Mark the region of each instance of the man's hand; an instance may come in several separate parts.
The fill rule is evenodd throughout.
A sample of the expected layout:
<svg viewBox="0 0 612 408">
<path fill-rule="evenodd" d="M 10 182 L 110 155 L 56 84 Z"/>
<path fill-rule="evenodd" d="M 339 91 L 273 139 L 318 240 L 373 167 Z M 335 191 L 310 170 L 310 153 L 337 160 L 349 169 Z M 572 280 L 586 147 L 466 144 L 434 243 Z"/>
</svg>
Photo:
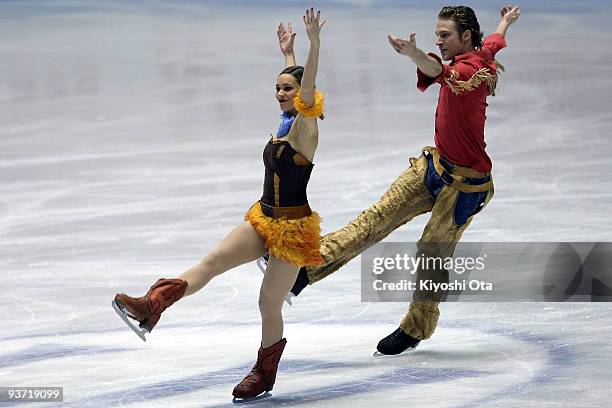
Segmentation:
<svg viewBox="0 0 612 408">
<path fill-rule="evenodd" d="M 294 50 L 293 51 L 294 40 L 296 33 L 293 32 L 291 23 L 287 23 L 287 30 L 281 21 L 277 29 L 277 35 L 279 40 L 279 44 L 281 51 L 284 55 L 293 54 Z"/>
<path fill-rule="evenodd" d="M 500 12 L 501 16 L 501 20 L 507 24 L 508 26 L 512 24 L 517 21 L 520 15 L 520 10 L 519 6 L 505 6 L 501 8 Z"/>
<path fill-rule="evenodd" d="M 424 74 L 435 79 L 442 71 L 441 65 L 437 60 L 426 54 L 416 46 L 416 33 L 411 33 L 409 39 L 404 39 L 397 37 L 392 34 L 388 34 L 388 40 L 392 47 L 400 54 L 410 57 L 411 59 Z"/>
<path fill-rule="evenodd" d="M 500 22 L 497 28 L 496 32 L 504 36 L 505 37 L 508 27 L 517 21 L 520 15 L 520 10 L 519 6 L 505 6 L 500 9 L 501 18 Z"/>
<path fill-rule="evenodd" d="M 406 55 L 412 58 L 416 57 L 418 53 L 418 49 L 416 45 L 416 33 L 411 33 L 409 39 L 405 39 L 397 37 L 392 34 L 389 34 L 388 37 L 389 42 L 396 52 L 401 54 Z"/>
</svg>

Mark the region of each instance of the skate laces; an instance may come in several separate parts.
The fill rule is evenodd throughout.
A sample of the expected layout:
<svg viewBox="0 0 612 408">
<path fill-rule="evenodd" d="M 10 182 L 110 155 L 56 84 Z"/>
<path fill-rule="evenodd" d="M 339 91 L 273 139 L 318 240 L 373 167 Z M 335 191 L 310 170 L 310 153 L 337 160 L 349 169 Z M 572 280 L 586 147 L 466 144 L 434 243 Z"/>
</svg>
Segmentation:
<svg viewBox="0 0 612 408">
<path fill-rule="evenodd" d="M 402 341 L 404 340 L 404 336 L 402 336 L 403 333 L 401 329 L 400 330 L 399 328 L 385 338 L 385 343 L 387 343 L 391 342 L 395 343 L 398 341 Z"/>
</svg>

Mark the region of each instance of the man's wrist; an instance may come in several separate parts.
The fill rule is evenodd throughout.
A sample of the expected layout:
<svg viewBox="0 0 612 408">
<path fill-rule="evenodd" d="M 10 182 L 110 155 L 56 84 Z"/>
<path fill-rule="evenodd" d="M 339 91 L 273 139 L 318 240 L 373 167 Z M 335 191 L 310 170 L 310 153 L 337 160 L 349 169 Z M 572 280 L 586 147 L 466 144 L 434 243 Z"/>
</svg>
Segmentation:
<svg viewBox="0 0 612 408">
<path fill-rule="evenodd" d="M 415 64 L 419 65 L 425 63 L 429 60 L 429 56 L 423 51 L 417 48 L 412 55 L 408 55 Z"/>
<path fill-rule="evenodd" d="M 496 32 L 504 36 L 507 30 L 510 25 L 506 21 L 502 20 L 499 24 L 497 28 Z"/>
</svg>

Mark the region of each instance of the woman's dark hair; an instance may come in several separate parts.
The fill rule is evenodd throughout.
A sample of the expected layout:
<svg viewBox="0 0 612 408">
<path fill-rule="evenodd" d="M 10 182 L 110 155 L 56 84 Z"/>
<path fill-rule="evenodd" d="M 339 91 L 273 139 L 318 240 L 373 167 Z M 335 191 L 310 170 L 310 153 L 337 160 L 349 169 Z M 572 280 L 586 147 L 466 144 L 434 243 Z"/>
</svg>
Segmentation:
<svg viewBox="0 0 612 408">
<path fill-rule="evenodd" d="M 482 38 L 484 33 L 481 30 L 476 16 L 474 12 L 470 7 L 464 6 L 445 6 L 439 13 L 438 18 L 441 19 L 454 21 L 458 32 L 460 36 L 468 29 L 471 33 L 471 37 L 472 45 L 476 48 L 480 48 L 482 45 Z"/>
<path fill-rule="evenodd" d="M 286 68 L 282 71 L 280 72 L 279 76 L 283 74 L 289 74 L 293 76 L 296 80 L 296 81 L 301 87 L 301 82 L 303 75 L 304 71 L 304 67 L 296 65 L 295 66 L 291 66 Z"/>
</svg>

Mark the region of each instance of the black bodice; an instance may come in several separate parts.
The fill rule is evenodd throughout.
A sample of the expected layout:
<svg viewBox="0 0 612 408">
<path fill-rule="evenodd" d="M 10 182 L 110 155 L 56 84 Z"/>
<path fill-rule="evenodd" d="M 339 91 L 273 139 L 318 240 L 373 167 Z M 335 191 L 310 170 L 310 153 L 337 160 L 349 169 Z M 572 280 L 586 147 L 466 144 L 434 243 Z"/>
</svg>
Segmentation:
<svg viewBox="0 0 612 408">
<path fill-rule="evenodd" d="M 308 182 L 314 165 L 306 160 L 302 155 L 292 148 L 289 142 L 271 139 L 266 146 L 263 152 L 263 158 L 265 169 L 264 187 L 261 202 L 273 206 L 282 207 L 299 206 L 307 203 L 307 196 L 306 191 Z"/>
</svg>

